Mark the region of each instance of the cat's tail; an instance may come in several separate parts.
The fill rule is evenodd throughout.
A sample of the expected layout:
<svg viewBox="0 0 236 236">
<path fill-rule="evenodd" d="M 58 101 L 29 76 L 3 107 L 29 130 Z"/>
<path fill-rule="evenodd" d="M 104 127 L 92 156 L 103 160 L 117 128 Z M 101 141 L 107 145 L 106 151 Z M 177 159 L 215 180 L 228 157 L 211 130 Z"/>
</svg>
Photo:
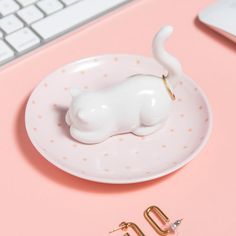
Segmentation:
<svg viewBox="0 0 236 236">
<path fill-rule="evenodd" d="M 154 56 L 159 63 L 168 71 L 168 78 L 171 80 L 182 75 L 182 67 L 179 61 L 173 56 L 168 53 L 165 49 L 164 45 L 166 41 L 172 33 L 173 31 L 173 27 L 169 26 L 165 26 L 160 29 L 160 30 L 156 35 L 153 41 L 153 52 Z"/>
</svg>

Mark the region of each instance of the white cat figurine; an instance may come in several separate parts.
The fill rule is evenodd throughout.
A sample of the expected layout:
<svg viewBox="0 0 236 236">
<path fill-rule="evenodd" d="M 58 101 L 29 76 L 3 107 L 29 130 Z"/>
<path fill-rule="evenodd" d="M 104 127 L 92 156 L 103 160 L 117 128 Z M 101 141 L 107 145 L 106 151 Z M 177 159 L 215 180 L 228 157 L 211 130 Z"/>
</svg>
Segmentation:
<svg viewBox="0 0 236 236">
<path fill-rule="evenodd" d="M 163 79 L 150 75 L 133 75 L 117 85 L 94 92 L 82 92 L 77 89 L 71 89 L 72 101 L 66 116 L 66 122 L 70 127 L 70 133 L 73 138 L 80 142 L 88 144 L 93 144 L 101 142 L 114 135 L 130 132 L 139 136 L 143 136 L 151 134 L 159 129 L 163 126 L 169 115 L 172 104 L 172 100 L 170 94 L 170 89 Z M 182 71 L 181 66 L 177 59 L 172 56 L 165 51 L 164 44 L 167 39 L 171 34 L 173 30 L 171 26 L 165 26 L 157 33 L 153 41 L 153 53 L 158 62 L 166 68 L 168 72 L 168 82 L 174 87 L 178 77 L 182 76 Z"/>
</svg>

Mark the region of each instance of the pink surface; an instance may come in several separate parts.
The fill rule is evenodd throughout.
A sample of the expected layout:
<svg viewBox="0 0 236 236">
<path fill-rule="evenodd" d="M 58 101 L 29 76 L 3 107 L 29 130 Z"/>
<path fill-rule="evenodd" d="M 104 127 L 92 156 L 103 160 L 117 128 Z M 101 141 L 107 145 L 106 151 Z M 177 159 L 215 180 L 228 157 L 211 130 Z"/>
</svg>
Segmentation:
<svg viewBox="0 0 236 236">
<path fill-rule="evenodd" d="M 122 11 L 118 11 L 110 17 L 106 17 L 91 25 L 80 32 L 71 34 L 66 40 L 60 39 L 57 44 L 51 44 L 38 52 L 16 64 L 1 71 L 0 76 L 1 103 L 2 113 L 0 120 L 1 165 L 0 172 L 1 201 L 0 205 L 1 235 L 17 236 L 66 235 L 107 235 L 107 231 L 117 225 L 123 220 L 134 221 L 142 226 L 147 235 L 155 235 L 150 227 L 146 225 L 142 216 L 142 211 L 151 204 L 159 205 L 171 218 L 181 217 L 185 219 L 180 231 L 182 236 L 215 235 L 235 235 L 229 231 L 236 225 L 235 210 L 236 189 L 235 180 L 236 176 L 235 167 L 236 163 L 235 138 L 235 123 L 236 118 L 235 105 L 236 94 L 235 65 L 236 45 L 204 27 L 195 18 L 200 9 L 211 1 L 199 1 L 141 0 Z M 46 75 L 62 65 L 76 59 L 106 52 L 120 52 L 149 55 L 151 51 L 149 45 L 154 34 L 162 25 L 167 23 L 173 25 L 176 29 L 169 48 L 182 62 L 186 73 L 200 85 L 209 97 L 212 107 L 214 118 L 213 134 L 207 146 L 194 161 L 179 171 L 162 179 L 141 184 L 122 186 L 113 186 L 93 183 L 76 178 L 61 171 L 43 159 L 33 147 L 27 137 L 24 126 L 24 111 L 27 98 L 34 87 Z"/>
</svg>

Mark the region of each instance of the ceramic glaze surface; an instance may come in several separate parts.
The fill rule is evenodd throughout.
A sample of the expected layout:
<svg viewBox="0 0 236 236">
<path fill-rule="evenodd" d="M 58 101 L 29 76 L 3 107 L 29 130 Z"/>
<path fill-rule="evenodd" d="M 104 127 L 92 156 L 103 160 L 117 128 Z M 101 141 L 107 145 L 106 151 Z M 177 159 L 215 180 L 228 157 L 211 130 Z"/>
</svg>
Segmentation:
<svg viewBox="0 0 236 236">
<path fill-rule="evenodd" d="M 78 61 L 57 70 L 42 81 L 33 92 L 28 102 L 26 110 L 26 126 L 29 137 L 36 148 L 45 158 L 58 167 L 76 176 L 95 181 L 109 183 L 129 183 L 140 182 L 156 178 L 167 174 L 183 166 L 195 156 L 203 146 L 208 138 L 211 125 L 211 116 L 208 103 L 200 88 L 191 80 L 184 76 L 179 79 L 175 90 L 176 100 L 173 104 L 172 111 L 164 127 L 159 131 L 149 136 L 141 137 L 130 134 L 114 136 L 102 143 L 91 145 L 86 145 L 78 142 L 70 136 L 69 130 L 64 118 L 71 101 L 71 96 L 68 89 L 75 86 L 81 91 L 92 92 L 105 89 L 122 83 L 125 79 L 134 74 L 152 74 L 160 77 L 164 72 L 164 68 L 153 59 L 137 55 L 107 55 Z"/>
<path fill-rule="evenodd" d="M 139 136 L 145 136 L 153 133 L 163 127 L 170 113 L 172 102 L 168 89 L 162 78 L 150 75 L 135 74 L 118 84 L 105 89 L 94 92 L 85 92 L 75 88 L 71 90 L 72 100 L 68 111 L 66 114 L 66 122 L 70 127 L 70 133 L 73 138 L 83 143 L 92 144 L 101 142 L 114 135 L 130 132 Z M 164 44 L 171 34 L 174 29 L 170 26 L 165 26 L 157 33 L 153 41 L 153 53 L 155 57 L 168 71 L 168 80 L 175 86 L 178 80 L 182 75 L 182 71 L 181 66 L 177 59 L 165 51 Z"/>
<path fill-rule="evenodd" d="M 172 101 L 167 91 L 161 78 L 140 75 L 127 79 L 121 83 L 110 88 L 101 90 L 97 92 L 86 92 L 76 96 L 76 91 L 72 92 L 73 100 L 66 115 L 66 121 L 69 126 L 70 124 L 70 134 L 79 141 L 85 143 L 96 143 L 101 142 L 113 135 L 118 134 L 131 132 L 134 134 L 141 136 L 148 135 L 161 128 L 164 124 L 170 112 Z"/>
</svg>

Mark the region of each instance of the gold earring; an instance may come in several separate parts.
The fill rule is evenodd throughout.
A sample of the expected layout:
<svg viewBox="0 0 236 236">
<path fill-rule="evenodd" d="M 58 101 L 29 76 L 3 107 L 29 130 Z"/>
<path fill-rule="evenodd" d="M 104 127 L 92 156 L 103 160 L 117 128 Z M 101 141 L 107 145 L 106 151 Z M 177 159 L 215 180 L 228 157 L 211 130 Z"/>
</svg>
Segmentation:
<svg viewBox="0 0 236 236">
<path fill-rule="evenodd" d="M 176 231 L 177 227 L 181 224 L 182 219 L 180 220 L 175 221 L 174 223 L 170 223 L 170 221 L 169 219 L 161 209 L 155 206 L 150 206 L 144 213 L 144 217 L 155 231 L 157 233 L 162 236 L 165 236 Z M 153 219 L 150 215 L 151 213 L 155 215 L 165 226 L 164 228 L 161 228 Z"/>
<path fill-rule="evenodd" d="M 122 222 L 119 226 L 119 227 L 109 232 L 110 233 L 112 233 L 119 230 L 126 231 L 130 228 L 137 234 L 135 235 L 141 236 L 145 236 L 143 232 L 141 230 L 135 223 L 129 222 L 125 223 L 127 222 Z M 130 235 L 128 232 L 123 235 L 124 236 L 130 236 Z"/>
</svg>

